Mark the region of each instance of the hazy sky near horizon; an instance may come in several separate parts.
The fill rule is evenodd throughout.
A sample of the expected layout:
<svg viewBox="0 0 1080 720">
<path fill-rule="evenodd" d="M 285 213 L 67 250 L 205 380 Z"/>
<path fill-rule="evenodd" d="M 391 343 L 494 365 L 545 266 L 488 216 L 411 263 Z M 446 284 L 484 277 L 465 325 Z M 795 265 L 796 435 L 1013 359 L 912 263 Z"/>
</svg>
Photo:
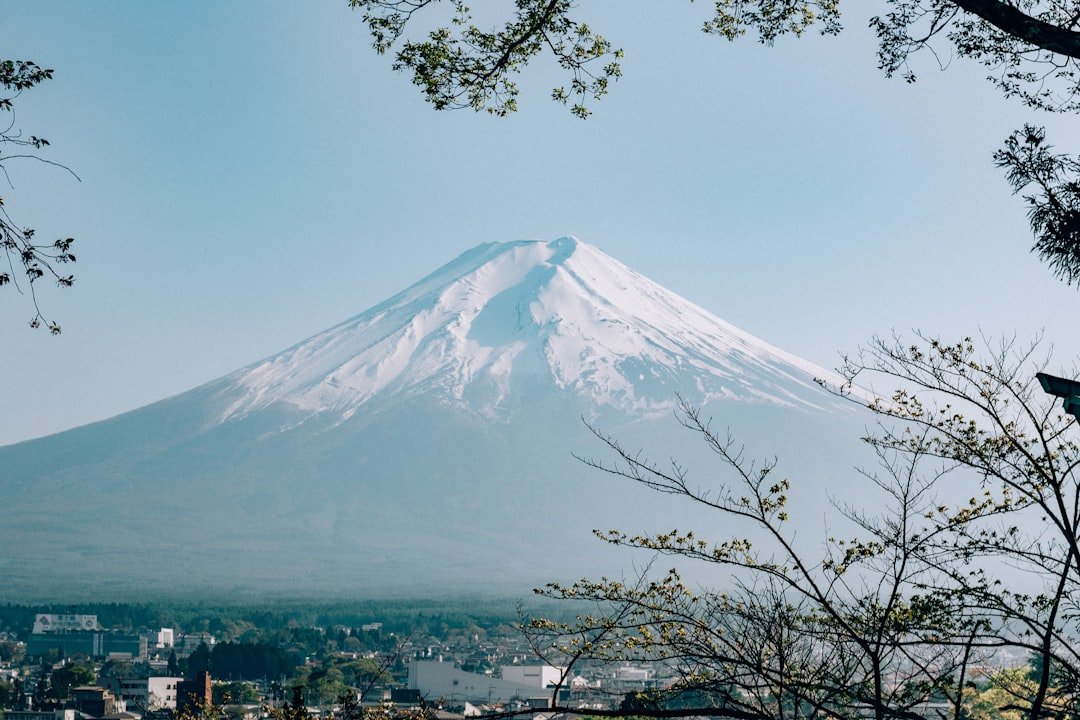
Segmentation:
<svg viewBox="0 0 1080 720">
<path fill-rule="evenodd" d="M 41 238 L 75 236 L 77 284 L 67 291 L 44 286 L 40 298 L 45 313 L 65 328 L 59 338 L 26 328 L 30 301 L 0 289 L 0 339 L 4 352 L 0 445 L 57 432 L 174 395 L 269 355 L 364 310 L 480 242 L 575 235 L 741 328 L 826 367 L 873 335 L 915 328 L 950 339 L 969 334 L 1033 336 L 1043 330 L 1061 367 L 1080 355 L 1080 297 L 1029 254 L 1031 239 L 1021 201 L 1012 195 L 990 155 L 1024 121 L 1048 125 L 1053 144 L 1080 153 L 1077 117 L 1046 117 L 1000 97 L 976 66 L 958 60 L 941 73 L 929 55 L 920 59 L 918 84 L 882 77 L 864 14 L 849 13 L 840 38 L 784 39 L 768 49 L 748 38 L 732 44 L 698 32 L 708 4 L 581 2 L 576 12 L 626 51 L 623 77 L 584 123 L 547 98 L 563 78 L 544 60 L 521 76 L 520 112 L 504 120 L 466 111 L 438 113 L 371 46 L 360 15 L 343 0 L 152 3 L 19 1 L 4 4 L 3 58 L 33 60 L 56 71 L 55 78 L 17 100 L 17 125 L 52 142 L 47 158 L 68 164 L 82 179 L 30 161 L 8 164 L 13 186 L 0 193 L 15 221 L 37 228 Z"/>
</svg>

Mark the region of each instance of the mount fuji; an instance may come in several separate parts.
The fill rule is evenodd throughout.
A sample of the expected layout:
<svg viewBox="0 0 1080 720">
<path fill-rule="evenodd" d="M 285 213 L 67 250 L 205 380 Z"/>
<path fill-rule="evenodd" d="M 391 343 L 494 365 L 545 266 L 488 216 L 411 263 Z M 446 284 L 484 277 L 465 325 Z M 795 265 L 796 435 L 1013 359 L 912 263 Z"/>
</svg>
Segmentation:
<svg viewBox="0 0 1080 720">
<path fill-rule="evenodd" d="M 519 590 L 545 580 L 618 569 L 627 559 L 591 538 L 590 528 L 672 527 L 709 520 L 585 466 L 570 455 L 602 452 L 586 423 L 654 453 L 707 463 L 700 449 L 671 417 L 677 396 L 706 409 L 756 451 L 794 458 L 808 502 L 819 498 L 861 421 L 850 405 L 823 391 L 814 380 L 836 376 L 750 335 L 644 277 L 586 242 L 566 237 L 552 242 L 489 243 L 471 249 L 399 294 L 293 347 L 187 392 L 111 419 L 0 449 L 0 474 L 8 505 L 1 528 L 0 600 L 55 599 L 77 592 L 105 596 L 376 594 L 480 589 Z"/>
</svg>

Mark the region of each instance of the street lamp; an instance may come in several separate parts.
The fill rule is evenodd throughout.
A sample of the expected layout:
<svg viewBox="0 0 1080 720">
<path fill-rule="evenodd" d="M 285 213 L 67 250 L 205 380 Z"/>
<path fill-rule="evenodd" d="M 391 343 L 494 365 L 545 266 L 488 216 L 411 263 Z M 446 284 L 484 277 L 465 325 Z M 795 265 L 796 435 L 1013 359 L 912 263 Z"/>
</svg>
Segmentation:
<svg viewBox="0 0 1080 720">
<path fill-rule="evenodd" d="M 1080 382 L 1054 376 L 1039 372 L 1036 376 L 1044 391 L 1049 394 L 1064 399 L 1063 410 L 1080 420 Z"/>
</svg>

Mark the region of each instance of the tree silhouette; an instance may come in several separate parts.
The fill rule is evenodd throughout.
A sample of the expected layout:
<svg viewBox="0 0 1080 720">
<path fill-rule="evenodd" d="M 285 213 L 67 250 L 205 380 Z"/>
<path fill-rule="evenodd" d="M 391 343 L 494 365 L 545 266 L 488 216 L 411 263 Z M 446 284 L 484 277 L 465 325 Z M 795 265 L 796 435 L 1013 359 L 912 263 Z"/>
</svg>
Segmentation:
<svg viewBox="0 0 1080 720">
<path fill-rule="evenodd" d="M 69 237 L 46 243 L 37 242 L 35 229 L 17 224 L 0 195 L 0 244 L 7 267 L 0 266 L 0 287 L 8 285 L 29 296 L 34 311 L 29 324 L 34 328 L 47 327 L 52 334 L 59 334 L 61 330 L 59 324 L 46 318 L 38 304 L 37 283 L 44 278 L 52 279 L 59 287 L 70 287 L 74 281 L 74 275 L 60 273 L 59 266 L 74 263 L 76 259 L 71 250 L 74 239 Z M 40 137 L 25 134 L 16 125 L 14 102 L 22 93 L 53 77 L 53 70 L 40 67 L 32 61 L 20 60 L 0 60 L 0 127 L 0 173 L 9 186 L 13 187 L 9 167 L 15 160 L 31 160 L 46 163 L 63 169 L 78 179 L 70 169 L 42 157 L 41 152 L 49 146 L 49 141 Z"/>
<path fill-rule="evenodd" d="M 647 570 L 634 583 L 606 578 L 546 586 L 542 595 L 593 604 L 572 623 L 533 619 L 525 627 L 536 653 L 571 670 L 577 662 L 643 660 L 660 663 L 675 675 L 669 688 L 635 695 L 612 713 L 651 717 L 708 716 L 758 720 L 769 718 L 968 718 L 976 705 L 1029 719 L 1076 717 L 1080 709 L 1080 555 L 1080 451 L 1074 418 L 1063 415 L 1034 379 L 1048 361 L 1037 346 L 1005 341 L 978 347 L 970 338 L 952 344 L 921 336 L 911 343 L 898 338 L 876 339 L 844 364 L 847 381 L 895 388 L 884 395 L 854 391 L 851 384 L 831 389 L 870 410 L 881 422 L 863 438 L 877 454 L 878 468 L 860 470 L 859 479 L 881 490 L 880 510 L 840 507 L 852 530 L 826 538 L 818 551 L 789 526 L 788 479 L 779 476 L 776 461 L 753 461 L 729 435 L 715 431 L 699 410 L 683 403 L 679 417 L 716 455 L 725 479 L 702 482 L 676 462 L 661 464 L 597 431 L 614 459 L 590 462 L 595 468 L 712 511 L 728 536 L 709 539 L 685 528 L 630 535 L 616 530 L 597 532 L 605 542 L 728 571 L 733 584 L 724 590 L 692 589 L 676 568 L 656 575 Z M 968 689 L 976 667 L 1003 650 L 1039 659 L 1028 670 L 995 676 L 995 693 L 974 694 Z"/>
<path fill-rule="evenodd" d="M 348 0 L 351 6 L 362 11 L 376 50 L 381 54 L 396 48 L 393 69 L 409 73 L 427 100 L 438 110 L 466 108 L 502 116 L 517 111 L 519 92 L 515 79 L 531 61 L 548 54 L 566 74 L 565 83 L 550 92 L 553 99 L 568 106 L 575 116 L 586 119 L 591 113 L 590 104 L 602 98 L 620 76 L 623 51 L 580 16 L 578 4 L 568 0 L 515 0 L 511 17 L 489 29 L 463 0 Z M 869 23 L 878 40 L 878 63 L 884 74 L 915 82 L 914 57 L 931 56 L 942 69 L 949 63 L 941 58 L 962 57 L 985 66 L 989 79 L 1007 97 L 1044 112 L 1080 112 L 1080 0 L 878 0 L 881 9 Z M 1063 281 L 1080 283 L 1080 159 L 1050 153 L 1041 128 L 1027 127 L 1011 136 L 994 158 L 1017 193 L 1024 193 L 1035 241 L 1032 249 Z M 717 0 L 703 18 L 702 32 L 731 41 L 750 35 L 769 46 L 784 36 L 800 36 L 815 30 L 824 35 L 836 35 L 841 29 L 840 0 Z M 417 15 L 424 15 L 425 34 L 419 37 L 406 36 Z"/>
</svg>

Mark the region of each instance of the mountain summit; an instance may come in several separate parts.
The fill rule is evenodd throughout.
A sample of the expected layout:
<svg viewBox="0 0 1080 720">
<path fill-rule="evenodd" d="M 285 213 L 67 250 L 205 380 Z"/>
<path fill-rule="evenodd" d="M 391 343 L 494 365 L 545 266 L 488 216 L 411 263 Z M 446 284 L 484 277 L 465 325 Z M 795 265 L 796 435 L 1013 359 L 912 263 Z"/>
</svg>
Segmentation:
<svg viewBox="0 0 1080 720">
<path fill-rule="evenodd" d="M 337 413 L 343 422 L 368 403 L 395 402 L 421 394 L 498 419 L 523 406 L 522 390 L 542 379 L 596 408 L 612 408 L 634 415 L 670 412 L 676 391 L 704 404 L 717 399 L 735 399 L 817 408 L 824 399 L 812 379 L 832 374 L 753 337 L 623 265 L 594 246 L 569 236 L 550 242 L 526 241 L 484 244 L 465 253 L 400 294 L 339 325 L 225 379 L 234 400 L 226 406 L 220 419 L 225 422 L 281 402 L 311 414 Z"/>
<path fill-rule="evenodd" d="M 0 556 L 0 600 L 64 599 L 72 592 L 117 596 L 275 594 L 429 592 L 494 586 L 519 590 L 549 579 L 609 567 L 610 553 L 591 539 L 589 529 L 668 521 L 664 504 L 586 468 L 570 456 L 599 450 L 582 416 L 631 443 L 647 443 L 667 457 L 693 455 L 670 415 L 677 395 L 709 409 L 770 454 L 795 448 L 802 469 L 812 468 L 848 409 L 812 381 L 832 374 L 753 337 L 637 273 L 589 244 L 569 237 L 550 242 L 491 243 L 471 249 L 393 298 L 280 353 L 178 396 L 81 428 L 0 449 L 9 520 L 0 525 L 0 545 L 20 550 Z"/>
</svg>

